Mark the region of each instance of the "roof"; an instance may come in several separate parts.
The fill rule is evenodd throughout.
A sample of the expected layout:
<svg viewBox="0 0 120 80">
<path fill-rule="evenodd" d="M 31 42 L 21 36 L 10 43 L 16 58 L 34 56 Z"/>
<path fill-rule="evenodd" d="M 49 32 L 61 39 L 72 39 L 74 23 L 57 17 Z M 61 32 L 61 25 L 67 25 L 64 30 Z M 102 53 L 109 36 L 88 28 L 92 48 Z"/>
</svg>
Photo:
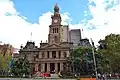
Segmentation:
<svg viewBox="0 0 120 80">
<path fill-rule="evenodd" d="M 79 29 L 72 29 L 69 31 L 82 31 Z"/>
</svg>

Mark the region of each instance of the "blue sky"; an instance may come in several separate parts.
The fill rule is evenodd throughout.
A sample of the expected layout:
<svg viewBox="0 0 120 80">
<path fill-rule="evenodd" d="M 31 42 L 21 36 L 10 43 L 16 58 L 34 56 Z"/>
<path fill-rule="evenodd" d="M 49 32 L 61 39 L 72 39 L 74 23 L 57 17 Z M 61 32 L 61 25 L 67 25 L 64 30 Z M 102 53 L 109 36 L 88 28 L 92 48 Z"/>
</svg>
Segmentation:
<svg viewBox="0 0 120 80">
<path fill-rule="evenodd" d="M 1 28 L 0 35 L 0 41 L 2 41 L 2 43 L 8 43 L 14 46 L 15 47 L 20 48 L 21 43 L 22 44 L 25 45 L 26 42 L 31 39 L 31 36 L 30 35 L 32 31 L 32 40 L 35 41 L 36 45 L 39 45 L 40 41 L 46 42 L 46 41 L 48 38 L 49 26 L 51 23 L 51 16 L 53 13 L 53 9 L 55 4 L 57 3 L 59 6 L 62 19 L 62 24 L 64 25 L 69 24 L 69 28 L 72 29 L 79 29 L 84 30 L 80 33 L 82 34 L 82 38 L 88 38 L 88 39 L 92 38 L 97 46 L 98 43 L 97 43 L 100 39 L 104 39 L 105 36 L 111 33 L 113 33 L 120 34 L 120 0 L 4 0 L 2 1 L 0 0 L 0 30 Z"/>
<path fill-rule="evenodd" d="M 40 16 L 44 13 L 49 11 L 53 12 L 53 8 L 56 3 L 58 4 L 60 8 L 60 12 L 62 13 L 67 12 L 69 13 L 72 20 L 71 24 L 72 22 L 72 24 L 76 24 L 78 23 L 85 18 L 84 13 L 84 11 L 88 10 L 88 6 L 87 3 L 88 5 L 88 0 L 13 0 L 13 2 L 17 11 L 21 13 L 21 15 L 25 16 L 26 18 L 27 16 L 28 21 L 32 23 L 37 23 L 39 18 L 39 16 Z"/>
</svg>

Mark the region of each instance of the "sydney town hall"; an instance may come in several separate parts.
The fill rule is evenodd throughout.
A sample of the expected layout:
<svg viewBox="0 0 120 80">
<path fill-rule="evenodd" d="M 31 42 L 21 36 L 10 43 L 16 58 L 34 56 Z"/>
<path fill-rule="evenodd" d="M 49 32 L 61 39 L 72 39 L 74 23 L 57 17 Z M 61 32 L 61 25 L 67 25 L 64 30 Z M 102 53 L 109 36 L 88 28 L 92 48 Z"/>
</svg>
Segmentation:
<svg viewBox="0 0 120 80">
<path fill-rule="evenodd" d="M 49 28 L 48 41 L 44 42 L 41 41 L 40 43 L 40 47 L 35 46 L 35 43 L 31 41 L 28 41 L 24 47 L 22 45 L 20 50 L 19 53 L 19 57 L 26 57 L 30 64 L 30 70 L 31 74 L 32 74 L 39 71 L 40 72 L 53 72 L 58 73 L 60 71 L 66 71 L 64 70 L 68 69 L 67 64 L 66 65 L 67 60 L 70 55 L 71 51 L 72 51 L 74 46 L 75 46 L 75 44 L 79 43 L 79 42 L 81 39 L 81 33 L 80 29 L 75 29 L 70 31 L 68 25 L 62 25 L 61 22 L 62 21 L 61 16 L 59 12 L 59 8 L 57 4 L 54 7 L 54 13 L 51 17 L 52 20 L 51 25 L 48 26 Z M 75 33 L 77 36 L 72 37 Z"/>
</svg>

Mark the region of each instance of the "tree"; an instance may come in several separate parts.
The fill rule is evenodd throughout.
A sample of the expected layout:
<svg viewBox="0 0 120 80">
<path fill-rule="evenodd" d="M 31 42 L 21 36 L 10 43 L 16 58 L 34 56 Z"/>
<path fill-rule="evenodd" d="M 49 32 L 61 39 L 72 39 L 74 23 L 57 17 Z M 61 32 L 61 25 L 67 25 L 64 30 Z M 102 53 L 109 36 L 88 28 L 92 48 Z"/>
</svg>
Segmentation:
<svg viewBox="0 0 120 80">
<path fill-rule="evenodd" d="M 29 61 L 28 63 L 27 59 L 23 58 L 19 58 L 18 60 L 14 62 L 12 68 L 11 67 L 11 72 L 14 76 L 19 77 L 23 77 L 24 74 L 25 76 L 29 75 Z"/>
<path fill-rule="evenodd" d="M 11 53 L 12 55 L 12 51 L 13 47 L 12 46 L 8 44 L 3 44 L 5 45 L 1 45 L 0 54 L 0 60 L 1 58 L 0 63 L 0 71 L 8 71 L 10 68 L 9 63 L 12 57 Z"/>
<path fill-rule="evenodd" d="M 0 54 L 0 60 L 1 58 L 0 63 L 0 69 L 3 70 L 9 70 L 10 66 L 9 68 L 9 64 L 11 57 L 11 55 L 3 55 L 1 52 Z"/>
<path fill-rule="evenodd" d="M 8 72 L 10 68 L 9 64 L 11 57 L 11 55 L 3 55 L 1 52 L 0 54 L 0 75 L 5 76 L 7 76 L 9 72 Z"/>
<path fill-rule="evenodd" d="M 92 49 L 91 47 L 87 47 L 81 46 L 83 47 L 80 47 L 74 50 L 70 56 L 69 61 L 69 62 L 71 65 L 73 73 L 80 73 L 81 75 L 85 75 L 92 74 L 93 70 L 93 62 Z"/>
<path fill-rule="evenodd" d="M 102 62 L 103 66 L 103 71 L 106 72 L 120 72 L 119 70 L 120 66 L 119 63 L 120 65 L 120 35 L 118 34 L 109 34 L 111 35 L 107 35 L 104 40 L 101 40 L 99 41 L 100 45 L 98 50 L 100 54 L 101 53 L 103 56 L 105 61 L 104 62 L 103 64 Z M 103 46 L 102 48 L 100 47 Z"/>
</svg>

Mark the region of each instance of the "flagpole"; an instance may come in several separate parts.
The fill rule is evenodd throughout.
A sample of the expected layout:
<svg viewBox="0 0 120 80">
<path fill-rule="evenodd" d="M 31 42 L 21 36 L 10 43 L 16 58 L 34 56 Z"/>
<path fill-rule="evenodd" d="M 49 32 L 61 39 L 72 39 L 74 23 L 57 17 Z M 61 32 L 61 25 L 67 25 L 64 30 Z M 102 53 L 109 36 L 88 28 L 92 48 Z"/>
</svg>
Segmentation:
<svg viewBox="0 0 120 80">
<path fill-rule="evenodd" d="M 82 34 L 81 32 L 82 36 L 82 39 L 85 39 L 85 36 L 83 28 L 82 29 Z"/>
<path fill-rule="evenodd" d="M 94 66 L 96 76 L 96 80 L 98 80 L 97 72 L 96 63 L 95 55 L 94 50 L 94 43 L 92 39 L 91 37 L 92 49 L 93 56 Z"/>
<path fill-rule="evenodd" d="M 31 31 L 30 38 L 30 42 L 32 42 L 32 33 Z"/>
</svg>

